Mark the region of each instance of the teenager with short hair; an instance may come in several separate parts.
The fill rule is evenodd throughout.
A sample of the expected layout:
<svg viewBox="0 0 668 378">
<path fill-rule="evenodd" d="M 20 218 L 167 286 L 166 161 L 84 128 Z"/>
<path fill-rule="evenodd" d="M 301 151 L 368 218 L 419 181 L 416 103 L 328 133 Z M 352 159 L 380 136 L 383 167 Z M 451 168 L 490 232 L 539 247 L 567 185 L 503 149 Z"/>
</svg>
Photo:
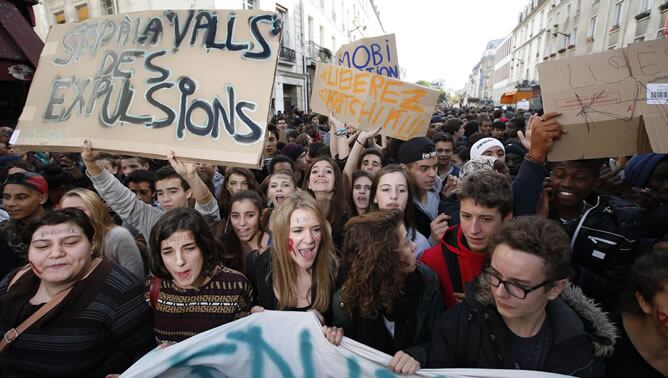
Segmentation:
<svg viewBox="0 0 668 378">
<path fill-rule="evenodd" d="M 144 170 L 134 170 L 127 178 L 127 186 L 139 199 L 148 204 L 153 204 L 153 199 L 155 192 L 155 174 L 150 171 Z"/>
<path fill-rule="evenodd" d="M 432 139 L 435 145 L 438 162 L 438 176 L 441 178 L 442 182 L 446 182 L 449 176 L 459 176 L 459 167 L 453 164 L 452 157 L 454 150 L 454 141 L 452 137 L 447 134 L 440 133 L 435 135 Z"/>
<path fill-rule="evenodd" d="M 429 368 L 455 368 L 514 369 L 542 371 L 582 377 L 600 377 L 603 373 L 602 357 L 613 352 L 615 329 L 602 311 L 578 289 L 569 286 L 568 279 L 572 273 L 568 237 L 559 226 L 552 221 L 533 216 L 516 218 L 505 223 L 494 236 L 490 266 L 474 282 L 463 301 L 444 314 L 436 325 L 429 355 Z"/>
<path fill-rule="evenodd" d="M 601 193 L 595 190 L 596 179 L 599 177 L 602 161 L 597 159 L 553 162 L 550 176 L 548 180 L 549 186 L 546 195 L 550 195 L 549 208 L 549 218 L 561 224 L 571 239 L 572 259 L 575 270 L 574 284 L 582 288 L 585 294 L 601 303 L 606 310 L 613 309 L 623 288 L 626 287 L 629 271 L 634 261 L 639 237 L 639 222 L 644 210 L 631 202 L 612 195 Z"/>
<path fill-rule="evenodd" d="M 421 261 L 428 266 L 438 274 L 444 303 L 448 309 L 463 298 L 465 286 L 479 275 L 488 256 L 489 248 L 492 238 L 503 222 L 512 216 L 513 200 L 513 194 L 509 183 L 505 178 L 490 170 L 482 170 L 472 173 L 466 177 L 457 191 L 457 197 L 460 203 L 459 215 L 460 223 L 449 227 L 437 245 L 427 250 L 421 257 Z"/>
<path fill-rule="evenodd" d="M 33 221 L 41 216 L 45 211 L 44 206 L 48 200 L 48 184 L 44 177 L 38 174 L 30 172 L 16 173 L 9 175 L 3 185 L 2 199 L 4 208 L 8 212 L 10 219 L 0 223 L 0 232 L 2 236 L 14 255 L 18 257 L 19 261 L 23 264 L 27 263 L 28 253 L 28 245 L 24 243 L 22 235 L 26 227 Z"/>
</svg>

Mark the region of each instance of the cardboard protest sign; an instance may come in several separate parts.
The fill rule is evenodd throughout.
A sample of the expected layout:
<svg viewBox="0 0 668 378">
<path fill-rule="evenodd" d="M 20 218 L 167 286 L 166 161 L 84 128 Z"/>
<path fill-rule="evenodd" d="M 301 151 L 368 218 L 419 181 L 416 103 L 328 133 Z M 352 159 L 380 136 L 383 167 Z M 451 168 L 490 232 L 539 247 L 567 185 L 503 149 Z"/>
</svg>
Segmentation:
<svg viewBox="0 0 668 378">
<path fill-rule="evenodd" d="M 80 151 L 84 139 L 92 139 L 95 149 L 162 158 L 171 149 L 179 158 L 249 167 L 257 167 L 262 151 L 279 49 L 281 22 L 276 13 L 256 10 L 241 11 L 215 10 L 168 10 L 143 12 L 92 19 L 81 23 L 57 25 L 50 30 L 31 89 L 15 135 L 16 143 L 24 149 L 58 151 Z"/>
<path fill-rule="evenodd" d="M 338 119 L 357 128 L 370 130 L 382 126 L 381 134 L 404 140 L 417 136 L 422 136 L 426 134 L 439 94 L 437 90 L 352 68 L 317 62 L 314 84 L 311 99 L 312 111 L 325 115 L 331 114 Z"/>
<path fill-rule="evenodd" d="M 338 64 L 344 66 L 374 73 L 381 75 L 399 79 L 399 67 L 395 36 L 394 34 L 389 34 L 375 37 L 361 39 L 342 46 L 336 53 L 337 60 Z"/>
<path fill-rule="evenodd" d="M 569 131 L 554 145 L 549 157 L 552 161 L 631 155 L 642 152 L 668 152 L 668 45 L 668 40 L 657 40 L 634 44 L 626 48 L 542 63 L 538 67 L 545 112 L 555 111 L 563 113 L 557 120 Z"/>
</svg>

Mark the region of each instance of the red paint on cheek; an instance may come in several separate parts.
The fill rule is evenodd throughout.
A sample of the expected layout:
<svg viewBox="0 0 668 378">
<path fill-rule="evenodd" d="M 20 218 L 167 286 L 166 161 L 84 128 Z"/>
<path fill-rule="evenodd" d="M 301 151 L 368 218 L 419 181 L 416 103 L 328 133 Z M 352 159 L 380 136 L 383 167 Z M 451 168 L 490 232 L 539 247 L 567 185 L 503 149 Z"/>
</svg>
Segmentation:
<svg viewBox="0 0 668 378">
<path fill-rule="evenodd" d="M 658 309 L 655 311 L 655 315 L 656 319 L 660 325 L 667 329 L 668 329 L 668 314 L 665 313 L 658 310 Z"/>
<path fill-rule="evenodd" d="M 295 252 L 294 247 L 294 241 L 292 239 L 288 239 L 288 247 L 289 251 L 294 253 Z"/>
</svg>

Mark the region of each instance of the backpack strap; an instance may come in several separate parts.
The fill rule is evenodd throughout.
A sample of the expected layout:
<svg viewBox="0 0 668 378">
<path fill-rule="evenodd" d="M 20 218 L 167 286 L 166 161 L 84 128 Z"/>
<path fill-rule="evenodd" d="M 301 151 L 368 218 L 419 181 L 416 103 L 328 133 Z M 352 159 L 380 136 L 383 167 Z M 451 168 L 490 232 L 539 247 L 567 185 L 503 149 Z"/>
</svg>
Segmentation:
<svg viewBox="0 0 668 378">
<path fill-rule="evenodd" d="M 459 264 L 458 255 L 450 251 L 446 246 L 443 250 L 443 255 L 449 274 L 453 290 L 456 293 L 462 293 L 463 291 L 462 279 Z"/>
<path fill-rule="evenodd" d="M 152 309 L 154 310 L 157 308 L 157 304 L 160 292 L 161 280 L 161 278 L 157 277 L 153 277 L 150 279 L 149 292 L 149 303 Z"/>
</svg>

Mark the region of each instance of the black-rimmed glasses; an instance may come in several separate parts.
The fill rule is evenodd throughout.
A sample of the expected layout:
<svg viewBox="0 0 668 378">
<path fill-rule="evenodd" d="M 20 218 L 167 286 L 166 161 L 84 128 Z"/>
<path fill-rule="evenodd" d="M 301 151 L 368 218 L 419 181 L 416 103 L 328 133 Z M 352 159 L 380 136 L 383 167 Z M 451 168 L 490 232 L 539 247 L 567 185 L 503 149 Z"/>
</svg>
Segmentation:
<svg viewBox="0 0 668 378">
<path fill-rule="evenodd" d="M 505 289 L 508 294 L 512 296 L 522 300 L 526 298 L 528 294 L 552 282 L 552 280 L 547 280 L 540 284 L 529 288 L 523 287 L 511 282 L 502 279 L 492 270 L 488 269 L 483 272 L 483 277 L 490 285 L 494 287 L 499 287 L 502 283 Z"/>
</svg>

